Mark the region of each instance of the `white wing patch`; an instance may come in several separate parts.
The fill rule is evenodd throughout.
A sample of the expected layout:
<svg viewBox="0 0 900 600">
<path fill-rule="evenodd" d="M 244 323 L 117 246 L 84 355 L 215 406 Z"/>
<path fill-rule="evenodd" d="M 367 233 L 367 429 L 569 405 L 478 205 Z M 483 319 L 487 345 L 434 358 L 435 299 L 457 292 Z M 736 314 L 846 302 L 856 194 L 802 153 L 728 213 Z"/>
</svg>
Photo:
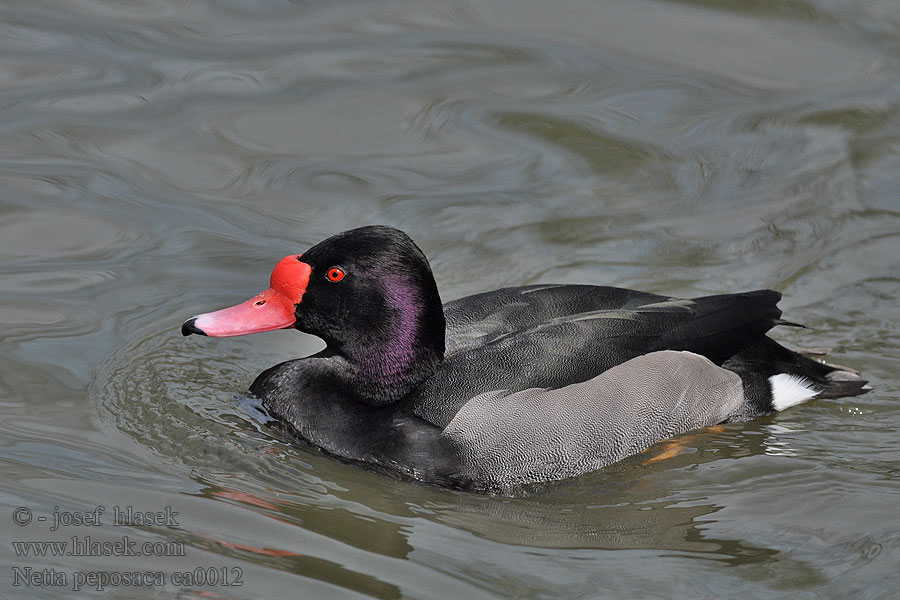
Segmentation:
<svg viewBox="0 0 900 600">
<path fill-rule="evenodd" d="M 772 406 L 777 411 L 782 411 L 788 408 L 804 402 L 816 396 L 820 393 L 809 380 L 801 376 L 784 373 L 770 376 L 768 380 L 770 384 L 772 395 Z"/>
</svg>

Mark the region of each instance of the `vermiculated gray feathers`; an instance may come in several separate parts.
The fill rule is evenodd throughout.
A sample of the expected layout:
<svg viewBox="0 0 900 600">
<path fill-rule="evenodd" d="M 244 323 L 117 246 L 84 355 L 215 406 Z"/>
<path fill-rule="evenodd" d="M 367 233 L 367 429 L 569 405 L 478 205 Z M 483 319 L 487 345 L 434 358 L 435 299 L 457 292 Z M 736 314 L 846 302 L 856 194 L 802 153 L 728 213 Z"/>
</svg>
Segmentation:
<svg viewBox="0 0 900 600">
<path fill-rule="evenodd" d="M 640 451 L 654 443 L 684 432 L 724 422 L 743 402 L 742 382 L 736 374 L 716 366 L 706 358 L 689 352 L 661 351 L 634 358 L 587 381 L 552 390 L 533 388 L 510 394 L 503 391 L 488 392 L 473 398 L 455 416 L 442 433 L 458 444 L 467 463 L 492 485 L 503 488 L 525 483 L 566 478 L 596 470 Z"/>
</svg>

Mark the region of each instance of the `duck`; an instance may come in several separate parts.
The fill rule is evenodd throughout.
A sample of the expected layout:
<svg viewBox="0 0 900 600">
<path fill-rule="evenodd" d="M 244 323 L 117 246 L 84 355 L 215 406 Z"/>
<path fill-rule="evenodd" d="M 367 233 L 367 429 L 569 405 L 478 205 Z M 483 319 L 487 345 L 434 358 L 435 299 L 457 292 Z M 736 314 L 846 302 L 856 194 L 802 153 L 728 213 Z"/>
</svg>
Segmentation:
<svg viewBox="0 0 900 600">
<path fill-rule="evenodd" d="M 854 396 L 872 389 L 856 370 L 822 362 L 776 342 L 766 334 L 777 325 L 798 325 L 781 319 L 778 291 L 760 290 L 683 299 L 622 288 L 582 284 L 537 284 L 497 289 L 443 303 L 427 257 L 408 235 L 392 226 L 370 225 L 339 233 L 298 254 L 285 256 L 274 266 L 267 289 L 239 305 L 190 317 L 181 326 L 182 335 L 226 337 L 283 329 L 298 330 L 325 340 L 325 350 L 267 368 L 248 388 L 277 423 L 296 437 L 335 458 L 408 480 L 474 492 L 495 493 L 570 478 L 596 471 L 680 434 L 720 424 L 749 421 L 816 398 Z"/>
</svg>

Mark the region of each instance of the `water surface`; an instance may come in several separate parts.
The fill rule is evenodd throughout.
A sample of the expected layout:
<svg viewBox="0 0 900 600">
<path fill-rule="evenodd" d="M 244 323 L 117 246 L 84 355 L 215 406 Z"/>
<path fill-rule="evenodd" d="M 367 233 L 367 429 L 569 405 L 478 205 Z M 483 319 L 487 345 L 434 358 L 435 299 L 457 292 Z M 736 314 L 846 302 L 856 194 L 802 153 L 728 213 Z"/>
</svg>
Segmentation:
<svg viewBox="0 0 900 600">
<path fill-rule="evenodd" d="M 889 0 L 757 2 L 720 1 L 415 2 L 149 1 L 78 0 L 0 4 L 0 337 L 2 598 L 70 598 L 77 573 L 161 572 L 166 585 L 82 587 L 76 597 L 169 598 L 603 598 L 896 598 L 900 583 L 900 385 L 900 7 Z M 264 287 L 274 262 L 339 231 L 373 222 L 407 230 L 430 257 L 444 300 L 502 286 L 546 282 L 589 282 L 685 296 L 760 288 L 779 289 L 786 316 L 810 327 L 773 333 L 788 344 L 833 348 L 832 360 L 863 371 L 876 389 L 864 397 L 813 402 L 765 419 L 685 436 L 675 459 L 653 461 L 667 445 L 589 475 L 514 498 L 484 497 L 402 482 L 338 462 L 262 427 L 239 396 L 262 368 L 322 348 L 317 339 L 288 331 L 220 341 L 179 336 L 184 317 L 245 299 Z M 154 556 L 24 556 L 12 542 L 70 540 L 73 536 L 105 542 L 163 543 Z M 111 525 L 115 507 L 178 512 L 174 524 Z M 50 528 L 53 513 L 95 510 L 104 507 L 102 525 Z M 64 574 L 67 583 L 16 581 L 25 568 Z M 173 582 L 197 569 L 220 579 Z M 18 506 L 32 511 L 32 522 L 16 524 Z"/>
</svg>

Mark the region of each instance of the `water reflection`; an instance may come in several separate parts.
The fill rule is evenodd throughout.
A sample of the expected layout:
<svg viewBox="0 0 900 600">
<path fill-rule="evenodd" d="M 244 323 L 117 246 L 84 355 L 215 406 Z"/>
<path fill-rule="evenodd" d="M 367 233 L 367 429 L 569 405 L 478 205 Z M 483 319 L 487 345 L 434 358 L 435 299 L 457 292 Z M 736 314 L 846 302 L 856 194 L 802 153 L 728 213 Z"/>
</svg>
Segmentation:
<svg viewBox="0 0 900 600">
<path fill-rule="evenodd" d="M 74 3 L 21 2 L 0 7 L 0 234 L 3 362 L 0 366 L 2 496 L 14 505 L 89 507 L 104 502 L 177 506 L 187 518 L 181 530 L 133 534 L 191 543 L 190 563 L 244 567 L 248 584 L 223 595 L 210 588 L 177 591 L 191 597 L 253 598 L 358 593 L 381 597 L 719 597 L 739 592 L 779 599 L 810 595 L 889 597 L 896 590 L 897 530 L 897 302 L 900 244 L 897 51 L 900 30 L 894 2 L 688 0 L 664 2 L 377 2 L 208 1 L 131 3 L 85 0 Z M 602 472 L 512 498 L 482 498 L 399 481 L 330 459 L 264 429 L 234 397 L 267 365 L 317 351 L 321 342 L 289 334 L 184 346 L 176 329 L 186 308 L 242 300 L 264 286 L 272 262 L 334 233 L 367 223 L 390 223 L 410 232 L 430 256 L 444 298 L 539 281 L 592 282 L 687 296 L 768 286 L 785 292 L 786 315 L 812 328 L 776 334 L 798 345 L 824 345 L 871 378 L 876 391 L 855 402 L 819 401 L 768 420 L 685 439 L 681 454 L 665 445 Z M 69 560 L 60 569 L 134 566 Z M 66 597 L 71 591 L 41 588 L 30 597 Z M 1 518 L 7 539 L 23 533 Z M 147 567 L 177 569 L 177 561 L 159 561 Z"/>
<path fill-rule="evenodd" d="M 130 349 L 123 360 L 112 364 L 103 391 L 104 405 L 117 420 L 117 427 L 160 455 L 170 469 L 183 470 L 204 485 L 203 496 L 241 505 L 302 529 L 365 551 L 400 558 L 415 550 L 420 519 L 446 525 L 498 543 L 548 548 L 638 549 L 676 551 L 718 560 L 746 563 L 770 559 L 777 551 L 755 547 L 743 541 L 708 537 L 703 525 L 713 521 L 721 506 L 705 498 L 673 491 L 671 475 L 689 472 L 711 462 L 766 452 L 777 444 L 769 436 L 747 435 L 735 426 L 716 428 L 656 445 L 644 453 L 595 474 L 555 484 L 522 489 L 518 497 L 481 497 L 395 479 L 332 459 L 307 446 L 297 444 L 261 423 L 268 419 L 254 414 L 258 408 L 252 401 L 215 389 L 242 385 L 246 372 L 238 367 L 247 357 L 231 348 L 212 364 L 189 357 L 187 348 L 166 331 Z M 296 560 L 275 547 L 257 551 L 259 561 L 275 553 L 280 561 Z M 243 481 L 242 488 L 224 483 L 235 479 Z M 774 432 L 788 429 L 765 425 Z"/>
</svg>

